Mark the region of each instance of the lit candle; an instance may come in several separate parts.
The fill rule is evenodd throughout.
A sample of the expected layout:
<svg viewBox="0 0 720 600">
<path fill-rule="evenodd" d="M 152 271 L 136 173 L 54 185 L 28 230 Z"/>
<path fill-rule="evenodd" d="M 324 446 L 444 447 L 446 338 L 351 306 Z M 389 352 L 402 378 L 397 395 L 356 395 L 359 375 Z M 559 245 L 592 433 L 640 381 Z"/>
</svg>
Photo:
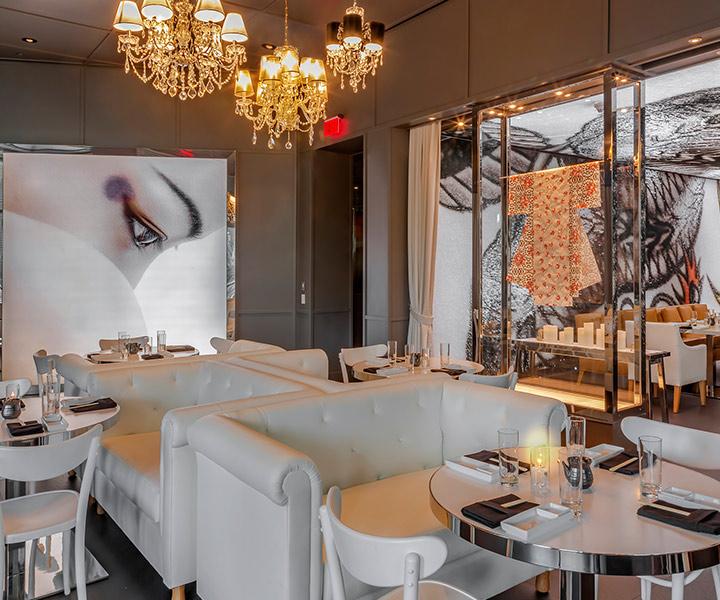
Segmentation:
<svg viewBox="0 0 720 600">
<path fill-rule="evenodd" d="M 531 482 L 532 490 L 535 495 L 545 495 L 549 494 L 549 446 L 537 446 L 531 448 L 530 452 L 531 474 Z"/>
</svg>

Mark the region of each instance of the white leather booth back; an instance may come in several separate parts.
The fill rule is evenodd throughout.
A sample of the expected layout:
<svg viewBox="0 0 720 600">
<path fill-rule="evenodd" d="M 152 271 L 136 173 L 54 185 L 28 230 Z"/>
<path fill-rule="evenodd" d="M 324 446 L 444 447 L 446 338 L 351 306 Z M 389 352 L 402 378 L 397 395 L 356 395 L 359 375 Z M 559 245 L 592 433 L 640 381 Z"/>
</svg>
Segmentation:
<svg viewBox="0 0 720 600">
<path fill-rule="evenodd" d="M 296 350 L 279 353 L 268 353 L 260 355 L 253 355 L 247 359 L 254 362 L 271 365 L 299 373 L 327 380 L 329 375 L 329 364 L 327 355 L 322 349 L 304 349 L 302 350 Z"/>
<path fill-rule="evenodd" d="M 392 385 L 376 386 L 371 389 L 359 387 L 350 391 L 334 393 L 330 396 L 305 399 L 228 413 L 227 417 L 310 457 L 323 475 L 323 492 L 333 485 L 343 488 L 442 464 L 442 434 L 440 428 L 440 410 L 443 380 L 425 380 L 420 386 L 409 381 Z"/>
<path fill-rule="evenodd" d="M 178 362 L 174 360 L 157 364 L 93 372 L 88 378 L 89 391 L 91 395 L 110 396 L 121 406 L 120 418 L 117 425 L 107 431 L 106 436 L 115 436 L 136 433 L 142 433 L 160 430 L 163 417 L 167 411 L 180 407 L 295 391 L 306 389 L 302 384 L 286 379 L 210 360 Z"/>
</svg>

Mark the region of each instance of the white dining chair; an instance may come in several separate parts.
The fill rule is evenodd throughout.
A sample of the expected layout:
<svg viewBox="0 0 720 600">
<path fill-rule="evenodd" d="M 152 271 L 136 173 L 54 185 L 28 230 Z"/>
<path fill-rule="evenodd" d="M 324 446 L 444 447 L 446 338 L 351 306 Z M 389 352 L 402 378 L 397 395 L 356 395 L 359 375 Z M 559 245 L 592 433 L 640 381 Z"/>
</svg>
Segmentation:
<svg viewBox="0 0 720 600">
<path fill-rule="evenodd" d="M 229 339 L 217 337 L 212 337 L 210 341 L 210 345 L 216 350 L 217 354 L 221 354 L 228 353 L 233 345 L 234 341 Z"/>
<path fill-rule="evenodd" d="M 118 351 L 118 342 L 117 338 L 113 339 L 100 339 L 98 343 L 100 350 L 111 350 Z M 138 343 L 145 346 L 149 340 L 149 336 L 136 336 L 138 337 L 128 338 L 127 343 Z"/>
<path fill-rule="evenodd" d="M 460 375 L 458 379 L 461 381 L 469 382 L 514 390 L 518 379 L 518 373 L 511 371 L 507 373 L 499 375 L 482 375 L 466 373 Z"/>
<path fill-rule="evenodd" d="M 471 600 L 476 600 L 464 591 L 442 582 L 425 579 L 442 567 L 447 557 L 447 546 L 441 539 L 430 536 L 402 538 L 390 538 L 374 536 L 362 533 L 348 527 L 341 522 L 341 493 L 338 487 L 334 486 L 328 491 L 326 504 L 320 507 L 320 517 L 333 600 L 346 600 L 342 568 L 362 582 L 377 587 L 401 586 L 382 596 L 377 600 Z"/>
<path fill-rule="evenodd" d="M 349 383 L 349 374 L 348 369 L 352 369 L 354 365 L 372 358 L 382 357 L 387 355 L 387 345 L 383 344 L 375 344 L 375 345 L 351 348 L 342 348 L 338 356 L 344 383 Z"/>
<path fill-rule="evenodd" d="M 6 390 L 8 385 L 15 384 L 19 385 L 21 398 L 28 392 L 31 386 L 31 381 L 27 378 L 19 378 L 10 380 L 0 381 L 0 399 L 6 399 Z"/>
<path fill-rule="evenodd" d="M 664 359 L 665 385 L 674 386 L 673 412 L 678 413 L 682 386 L 690 384 L 698 383 L 700 388 L 701 405 L 706 405 L 706 348 L 704 344 L 696 346 L 688 346 L 683 340 L 680 333 L 678 323 L 662 323 L 646 322 L 646 345 L 648 350 L 656 350 L 669 351 L 671 355 Z M 653 365 L 651 373 L 653 383 L 658 381 L 657 366 Z"/>
<path fill-rule="evenodd" d="M 680 426 L 639 417 L 627 417 L 621 421 L 621 431 L 627 439 L 637 445 L 639 436 L 652 435 L 662 438 L 662 459 L 693 469 L 710 470 L 720 470 L 720 434 Z M 641 600 L 651 600 L 652 584 L 671 588 L 671 600 L 683 600 L 685 586 L 693 582 L 704 570 L 700 569 L 692 572 L 673 574 L 669 580 L 651 576 L 641 576 Z M 720 566 L 713 566 L 711 569 L 717 600 L 720 600 Z"/>
<path fill-rule="evenodd" d="M 0 501 L 0 533 L 3 543 L 3 556 L 0 562 L 0 586 L 5 580 L 5 549 L 7 545 L 14 544 L 62 533 L 63 571 L 63 583 L 65 596 L 70 594 L 70 531 L 75 529 L 74 561 L 78 600 L 87 600 L 85 562 L 85 532 L 87 507 L 103 426 L 97 425 L 89 431 L 77 437 L 55 444 L 27 447 L 0 446 L 0 476 L 10 480 L 25 482 L 46 480 L 57 476 L 77 467 L 86 461 L 80 492 L 63 489 L 31 494 Z"/>
<path fill-rule="evenodd" d="M 33 354 L 33 356 L 39 383 L 41 375 L 48 373 L 51 360 L 53 364 L 56 365 L 60 355 L 54 354 L 48 355 L 46 349 L 40 349 Z"/>
</svg>

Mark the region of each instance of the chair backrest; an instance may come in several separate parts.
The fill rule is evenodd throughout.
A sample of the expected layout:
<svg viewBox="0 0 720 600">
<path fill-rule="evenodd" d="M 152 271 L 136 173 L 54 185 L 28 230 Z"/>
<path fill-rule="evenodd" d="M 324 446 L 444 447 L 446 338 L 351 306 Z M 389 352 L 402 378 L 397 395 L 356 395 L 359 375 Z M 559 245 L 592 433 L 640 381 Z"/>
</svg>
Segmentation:
<svg viewBox="0 0 720 600">
<path fill-rule="evenodd" d="M 683 321 L 679 310 L 677 306 L 668 306 L 660 308 L 660 314 L 663 322 L 668 323 L 674 323 Z"/>
<path fill-rule="evenodd" d="M 643 435 L 654 435 L 662 438 L 662 455 L 664 459 L 690 468 L 708 470 L 720 470 L 720 434 L 680 426 L 639 417 L 627 417 L 621 421 L 621 429 L 626 438 L 630 441 L 637 444 L 638 438 Z"/>
<path fill-rule="evenodd" d="M 49 369 L 49 363 L 52 359 L 54 366 L 56 366 L 60 356 L 56 354 L 48 355 L 45 349 L 41 349 L 33 354 L 33 358 L 38 376 L 48 373 Z"/>
<path fill-rule="evenodd" d="M 681 349 L 685 346 L 680 333 L 678 323 L 666 322 L 668 323 L 646 323 L 646 343 L 648 349 L 657 350 L 664 350 L 671 351 Z"/>
<path fill-rule="evenodd" d="M 60 475 L 74 469 L 88 459 L 92 443 L 95 439 L 99 440 L 102 435 L 102 425 L 97 425 L 90 430 L 74 438 L 59 443 L 37 446 L 0 446 L 0 477 L 18 481 L 43 481 Z"/>
<path fill-rule="evenodd" d="M 466 373 L 459 376 L 459 380 L 469 382 L 514 390 L 517 382 L 518 376 L 517 372 L 512 371 L 507 373 L 499 375 L 481 375 Z"/>
<path fill-rule="evenodd" d="M 352 348 L 342 348 L 338 355 L 344 382 L 348 384 L 349 380 L 348 367 L 352 367 L 356 364 L 367 360 L 370 358 L 384 357 L 387 353 L 387 346 L 384 344 L 375 344 L 375 345 Z"/>
<path fill-rule="evenodd" d="M 20 387 L 20 397 L 23 397 L 28 391 L 31 386 L 31 381 L 27 378 L 19 378 L 10 380 L 0 381 L 0 399 L 6 398 L 6 390 L 8 385 L 13 384 L 18 384 Z"/>
<path fill-rule="evenodd" d="M 98 343 L 101 350 L 118 350 L 118 342 L 117 338 L 113 339 L 100 339 Z M 146 336 L 139 336 L 137 337 L 129 338 L 127 341 L 130 343 L 138 343 L 142 345 L 146 345 L 150 337 Z"/>
<path fill-rule="evenodd" d="M 228 339 L 217 337 L 212 337 L 210 341 L 210 345 L 217 351 L 217 355 L 218 354 L 228 353 L 234 341 Z"/>
<path fill-rule="evenodd" d="M 278 346 L 270 344 L 248 340 L 241 339 L 233 342 L 228 350 L 228 353 L 240 353 L 262 351 L 283 351 L 284 349 Z"/>
<path fill-rule="evenodd" d="M 430 576 L 444 564 L 447 557 L 447 546 L 440 538 L 427 536 L 404 538 L 390 538 L 373 536 L 359 532 L 344 525 L 340 520 L 341 510 L 341 494 L 338 487 L 333 486 L 328 492 L 326 504 L 320 508 L 320 517 L 331 582 L 333 600 L 345 600 L 345 596 L 341 565 L 355 578 L 370 585 L 381 587 L 398 586 L 404 584 L 405 591 L 416 594 L 418 580 Z M 409 594 L 404 594 L 404 598 L 410 598 Z"/>
</svg>

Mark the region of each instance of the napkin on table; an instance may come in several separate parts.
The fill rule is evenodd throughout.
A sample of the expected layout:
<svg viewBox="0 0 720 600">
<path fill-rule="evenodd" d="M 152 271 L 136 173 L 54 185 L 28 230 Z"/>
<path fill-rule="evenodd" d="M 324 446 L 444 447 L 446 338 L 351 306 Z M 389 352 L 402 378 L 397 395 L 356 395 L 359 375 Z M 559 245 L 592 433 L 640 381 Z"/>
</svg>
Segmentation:
<svg viewBox="0 0 720 600">
<path fill-rule="evenodd" d="M 534 507 L 539 505 L 529 500 L 511 507 L 504 507 L 500 505 L 521 499 L 512 493 L 507 495 L 471 504 L 461 509 L 463 516 L 476 521 L 491 528 L 497 527 L 506 519 Z"/>
<path fill-rule="evenodd" d="M 692 509 L 680 507 L 663 501 L 659 501 L 652 504 L 647 504 L 640 507 L 637 512 L 638 515 L 670 525 L 679 527 L 687 530 L 715 535 L 720 534 L 720 512 L 710 509 Z M 686 516 L 659 508 L 654 505 L 668 506 L 672 508 L 684 511 L 690 513 Z"/>
<path fill-rule="evenodd" d="M 13 436 L 23 436 L 44 433 L 45 430 L 42 424 L 37 421 L 28 421 L 24 423 L 18 422 L 13 422 L 7 423 L 8 432 Z"/>
<path fill-rule="evenodd" d="M 78 414 L 79 413 L 91 412 L 100 410 L 104 410 L 114 408 L 117 406 L 117 403 L 107 396 L 106 398 L 101 398 L 94 402 L 90 404 L 83 405 L 71 407 L 70 410 L 74 413 Z"/>
<path fill-rule="evenodd" d="M 463 369 L 438 368 L 433 368 L 435 369 L 431 369 L 431 372 L 436 373 L 445 373 L 453 377 L 457 377 L 468 372 Z"/>
<path fill-rule="evenodd" d="M 475 460 L 479 462 L 489 462 L 489 459 L 500 459 L 497 451 L 482 450 L 478 452 L 464 455 L 468 458 Z M 523 461 L 519 461 L 520 471 L 523 472 L 529 471 L 531 464 Z M 494 462 L 491 462 L 491 464 L 498 464 Z"/>
<path fill-rule="evenodd" d="M 637 458 L 637 453 L 627 452 L 629 451 L 623 451 L 623 452 L 600 463 L 599 467 L 603 469 L 608 470 L 634 457 Z M 629 475 L 635 475 L 639 473 L 640 463 L 639 459 L 613 472 Z"/>
</svg>

